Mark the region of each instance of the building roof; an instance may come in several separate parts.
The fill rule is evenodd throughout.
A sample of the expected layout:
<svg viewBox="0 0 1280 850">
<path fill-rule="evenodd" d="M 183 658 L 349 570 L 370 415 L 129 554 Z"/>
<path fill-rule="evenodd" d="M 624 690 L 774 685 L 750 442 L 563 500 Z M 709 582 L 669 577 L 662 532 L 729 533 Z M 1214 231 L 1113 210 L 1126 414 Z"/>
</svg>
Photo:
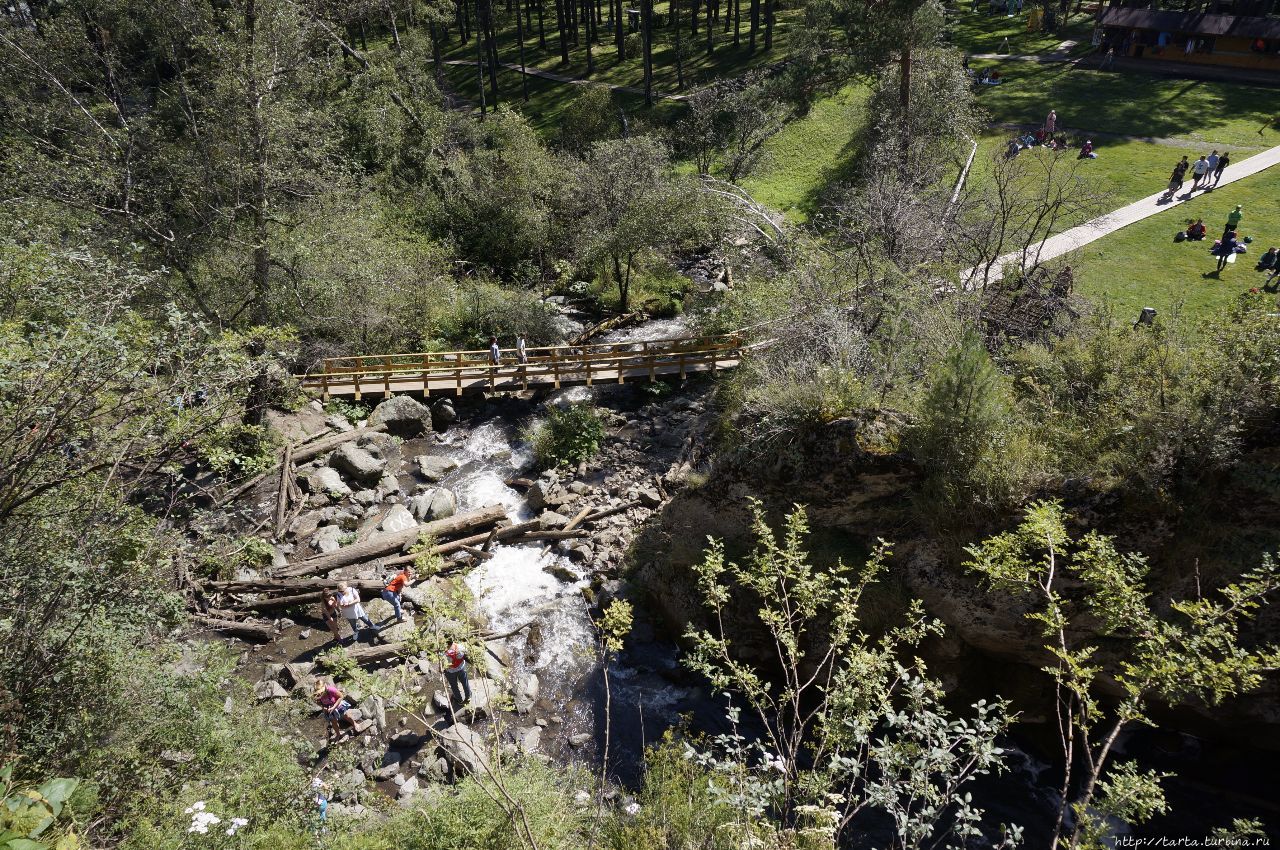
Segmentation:
<svg viewBox="0 0 1280 850">
<path fill-rule="evenodd" d="M 1100 20 L 1102 25 L 1221 37 L 1280 39 L 1280 18 L 1239 16 L 1136 9 L 1108 6 L 1104 10 Z"/>
</svg>

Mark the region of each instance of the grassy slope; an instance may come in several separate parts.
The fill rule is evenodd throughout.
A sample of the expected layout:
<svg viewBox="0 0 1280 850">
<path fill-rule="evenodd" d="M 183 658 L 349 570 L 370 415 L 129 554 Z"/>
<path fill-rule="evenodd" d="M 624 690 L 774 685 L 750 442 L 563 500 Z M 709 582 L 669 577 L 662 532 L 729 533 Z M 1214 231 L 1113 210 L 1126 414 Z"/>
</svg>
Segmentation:
<svg viewBox="0 0 1280 850">
<path fill-rule="evenodd" d="M 767 144 L 767 158 L 742 184 L 762 204 L 781 211 L 793 222 L 802 222 L 816 212 L 822 191 L 834 181 L 845 177 L 855 153 L 855 139 L 862 128 L 868 91 L 862 86 L 850 85 L 835 94 L 816 103 L 807 115 L 792 122 Z"/>
<path fill-rule="evenodd" d="M 1120 315 L 1136 315 L 1143 306 L 1152 306 L 1167 316 L 1181 304 L 1185 316 L 1204 315 L 1224 307 L 1249 288 L 1261 286 L 1266 274 L 1252 270 L 1259 255 L 1272 245 L 1280 245 L 1280 211 L 1273 200 L 1280 194 L 1280 170 L 1273 169 L 1219 189 L 1201 194 L 1169 211 L 1129 226 L 1082 248 L 1074 259 L 1079 291 L 1094 300 L 1114 303 Z M 1212 239 L 1220 235 L 1227 214 L 1238 203 L 1245 207 L 1241 234 L 1255 238 L 1248 251 L 1223 272 L 1220 279 L 1214 272 L 1217 262 L 1208 252 Z M 1173 243 L 1173 235 L 1193 218 L 1204 218 L 1211 237 L 1203 242 Z"/>
</svg>

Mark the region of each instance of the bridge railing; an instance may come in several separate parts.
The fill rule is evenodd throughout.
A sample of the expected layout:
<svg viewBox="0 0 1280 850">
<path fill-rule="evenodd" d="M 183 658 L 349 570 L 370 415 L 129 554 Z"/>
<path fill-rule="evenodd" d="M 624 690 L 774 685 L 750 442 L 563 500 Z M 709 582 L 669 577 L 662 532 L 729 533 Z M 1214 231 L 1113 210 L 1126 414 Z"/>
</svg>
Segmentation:
<svg viewBox="0 0 1280 850">
<path fill-rule="evenodd" d="M 485 388 L 524 389 L 531 384 L 550 384 L 558 388 L 562 382 L 592 384 L 598 380 L 615 379 L 618 383 L 647 373 L 650 380 L 656 380 L 657 375 L 718 369 L 719 361 L 737 356 L 742 346 L 742 338 L 736 335 L 571 346 L 527 347 L 525 363 L 520 363 L 515 349 L 500 349 L 500 364 L 491 364 L 488 350 L 480 350 L 327 358 L 319 372 L 298 376 L 302 386 L 319 389 L 326 398 L 331 392 L 352 393 L 357 399 L 366 393 L 453 391 L 460 395 L 467 389 Z"/>
</svg>

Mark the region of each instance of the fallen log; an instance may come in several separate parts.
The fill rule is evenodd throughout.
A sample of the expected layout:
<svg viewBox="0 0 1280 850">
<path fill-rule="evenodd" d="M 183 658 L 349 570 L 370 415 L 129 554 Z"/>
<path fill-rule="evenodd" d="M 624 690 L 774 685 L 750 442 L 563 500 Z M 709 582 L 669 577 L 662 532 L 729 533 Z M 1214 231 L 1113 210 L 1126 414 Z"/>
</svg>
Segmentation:
<svg viewBox="0 0 1280 850">
<path fill-rule="evenodd" d="M 438 545 L 431 550 L 431 554 L 445 555 L 461 550 L 465 546 L 473 546 L 477 543 L 484 543 L 488 538 L 490 533 L 484 533 L 463 538 Z M 506 540 L 519 537 L 526 532 L 533 531 L 541 528 L 540 520 L 533 520 L 528 522 L 497 528 L 496 540 Z M 399 556 L 384 561 L 384 566 L 394 566 L 406 563 L 412 563 L 421 553 Z"/>
<path fill-rule="evenodd" d="M 495 557 L 493 553 L 484 551 L 475 547 L 467 545 L 462 547 L 462 550 L 477 560 L 490 560 Z"/>
<path fill-rule="evenodd" d="M 289 485 L 293 469 L 293 443 L 286 443 L 280 468 L 280 477 L 275 518 L 275 535 L 277 539 L 282 535 L 289 509 L 292 493 Z"/>
<path fill-rule="evenodd" d="M 357 429 L 328 436 L 303 445 L 293 452 L 293 463 L 302 463 L 310 460 L 348 441 L 359 438 L 372 433 L 383 432 L 387 429 L 385 425 L 376 425 L 368 427 Z"/>
<path fill-rule="evenodd" d="M 211 630 L 222 632 L 244 639 L 266 642 L 271 641 L 274 637 L 274 628 L 269 624 L 223 620 L 199 615 L 194 615 L 192 619 L 203 626 Z"/>
<path fill-rule="evenodd" d="M 537 540 L 559 540 L 584 537 L 590 536 L 590 532 L 580 529 L 572 530 L 553 530 L 529 532 L 521 536 L 517 542 Z M 551 547 L 547 545 L 546 549 L 549 550 Z"/>
<path fill-rule="evenodd" d="M 273 596 L 255 600 L 243 601 L 237 603 L 233 606 L 233 610 L 240 611 L 254 610 L 259 611 L 292 607 L 296 605 L 310 604 L 318 602 L 322 599 L 323 591 L 315 591 L 306 593 L 282 596 Z"/>
<path fill-rule="evenodd" d="M 347 658 L 358 665 L 364 665 L 381 663 L 392 660 L 406 653 L 409 647 L 409 641 L 381 645 L 363 646 L 356 648 L 346 648 L 345 653 Z M 478 640 L 485 641 L 497 640 L 512 636 L 531 625 L 533 621 L 531 620 L 518 627 L 502 633 L 483 632 L 475 636 Z M 327 659 L 325 655 L 319 655 L 316 660 L 318 666 L 325 668 Z"/>
<path fill-rule="evenodd" d="M 575 514 L 563 528 L 564 531 L 573 531 L 591 512 L 591 506 L 588 505 Z M 553 546 L 549 543 L 541 549 L 540 557 L 545 557 L 550 551 Z"/>
<path fill-rule="evenodd" d="M 328 579 L 304 579 L 292 581 L 265 579 L 251 579 L 253 580 L 210 582 L 204 586 L 208 591 L 227 593 L 318 592 L 328 588 L 336 588 L 337 581 Z M 384 581 L 351 579 L 346 582 L 353 587 L 361 589 L 380 589 L 385 585 Z"/>
<path fill-rule="evenodd" d="M 597 512 L 589 515 L 581 521 L 581 525 L 585 525 L 590 524 L 602 519 L 619 514 L 636 507 L 640 507 L 644 504 L 639 500 L 635 501 L 613 508 Z"/>
<path fill-rule="evenodd" d="M 502 504 L 496 504 L 398 532 L 381 534 L 365 541 L 341 548 L 333 552 L 312 557 L 293 564 L 275 572 L 273 577 L 284 578 L 321 574 L 337 568 L 383 556 L 412 545 L 422 537 L 430 535 L 438 537 L 452 535 L 487 527 L 506 518 L 506 509 Z"/>
</svg>

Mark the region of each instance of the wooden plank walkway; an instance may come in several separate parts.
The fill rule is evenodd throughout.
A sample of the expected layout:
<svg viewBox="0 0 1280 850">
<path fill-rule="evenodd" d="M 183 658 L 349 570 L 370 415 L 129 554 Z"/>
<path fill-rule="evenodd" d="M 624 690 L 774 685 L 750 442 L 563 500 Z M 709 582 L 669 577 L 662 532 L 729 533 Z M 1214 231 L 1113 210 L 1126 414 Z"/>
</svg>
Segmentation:
<svg viewBox="0 0 1280 850">
<path fill-rule="evenodd" d="M 325 400 L 334 397 L 351 397 L 358 400 L 367 395 L 386 397 L 397 394 L 460 395 L 471 392 L 497 392 L 642 380 L 655 381 L 661 376 L 680 376 L 737 367 L 746 348 L 738 335 L 589 345 L 527 348 L 525 362 L 519 362 L 514 349 L 502 349 L 499 365 L 490 364 L 488 350 L 438 352 L 334 358 L 325 359 L 319 371 L 297 376 L 303 387 L 318 391 Z"/>
</svg>

